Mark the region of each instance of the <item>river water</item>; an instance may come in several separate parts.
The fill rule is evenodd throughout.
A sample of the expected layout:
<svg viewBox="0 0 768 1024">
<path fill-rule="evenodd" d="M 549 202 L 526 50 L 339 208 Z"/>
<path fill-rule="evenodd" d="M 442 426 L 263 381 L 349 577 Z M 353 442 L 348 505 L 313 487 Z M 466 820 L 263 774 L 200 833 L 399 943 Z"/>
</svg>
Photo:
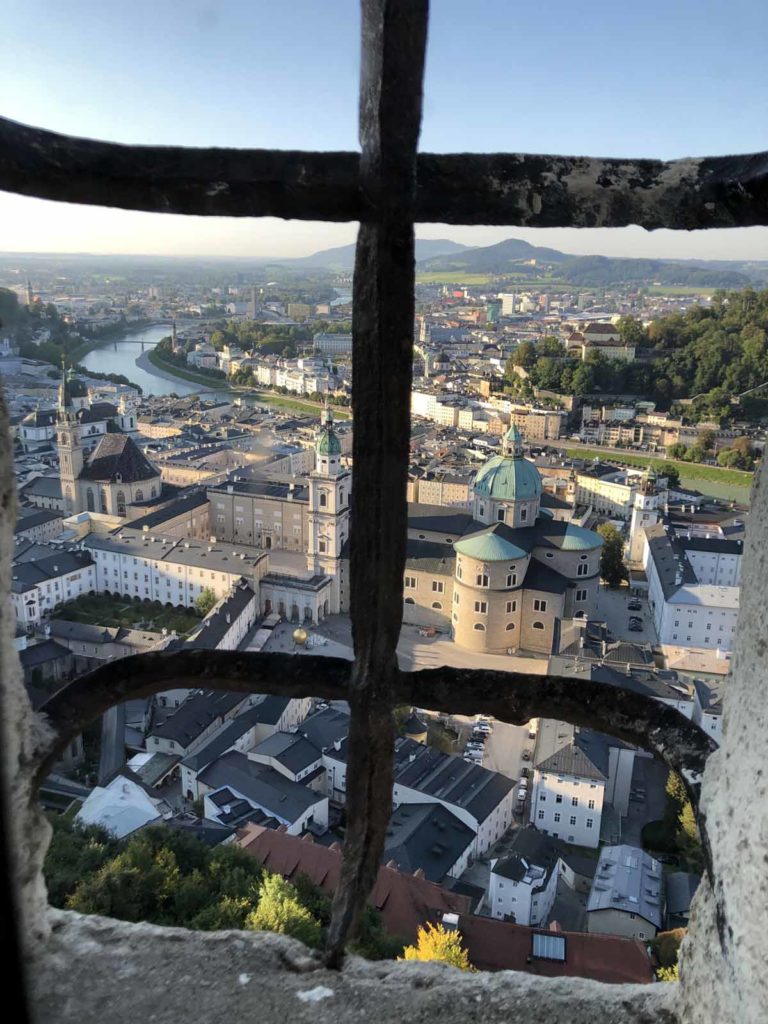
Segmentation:
<svg viewBox="0 0 768 1024">
<path fill-rule="evenodd" d="M 150 350 L 164 337 L 170 335 L 170 324 L 160 324 L 127 331 L 120 339 L 112 339 L 101 347 L 90 351 L 80 362 L 85 368 L 96 372 L 121 374 L 141 387 L 144 395 L 166 395 L 170 394 L 185 395 L 200 393 L 202 389 L 199 385 L 179 379 L 167 379 L 157 375 L 152 367 L 146 368 L 137 365 L 136 361 L 142 353 Z"/>
</svg>

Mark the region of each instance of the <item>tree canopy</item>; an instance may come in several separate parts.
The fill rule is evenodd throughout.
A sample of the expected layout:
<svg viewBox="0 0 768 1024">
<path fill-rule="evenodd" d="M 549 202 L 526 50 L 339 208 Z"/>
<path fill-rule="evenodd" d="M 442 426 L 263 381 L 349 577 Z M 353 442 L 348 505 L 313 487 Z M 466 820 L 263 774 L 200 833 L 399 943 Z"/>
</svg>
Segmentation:
<svg viewBox="0 0 768 1024">
<path fill-rule="evenodd" d="M 442 924 L 435 925 L 428 923 L 423 927 L 419 927 L 417 935 L 417 944 L 408 946 L 403 950 L 403 956 L 398 959 L 413 961 L 439 961 L 464 970 L 472 970 L 467 951 L 462 945 L 462 936 L 458 931 L 446 929 Z"/>
<path fill-rule="evenodd" d="M 602 579 L 612 588 L 618 587 L 627 578 L 628 574 L 623 558 L 623 539 L 617 528 L 608 522 L 597 526 L 597 532 L 603 539 L 603 546 L 601 554 L 600 571 Z"/>
</svg>

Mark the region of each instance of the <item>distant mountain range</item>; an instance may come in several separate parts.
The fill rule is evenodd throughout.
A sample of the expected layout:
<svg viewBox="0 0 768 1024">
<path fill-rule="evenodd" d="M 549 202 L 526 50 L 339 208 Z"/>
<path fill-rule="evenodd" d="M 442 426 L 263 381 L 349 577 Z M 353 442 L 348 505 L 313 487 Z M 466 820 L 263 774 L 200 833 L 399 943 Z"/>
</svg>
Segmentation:
<svg viewBox="0 0 768 1024">
<path fill-rule="evenodd" d="M 417 273 L 456 274 L 455 281 L 460 284 L 463 275 L 484 274 L 529 279 L 532 284 L 550 279 L 580 287 L 639 286 L 656 283 L 671 286 L 742 288 L 751 285 L 768 285 L 768 261 L 676 260 L 622 258 L 598 256 L 578 256 L 547 247 L 535 246 L 521 239 L 511 238 L 486 247 L 468 247 L 447 239 L 416 241 Z M 317 252 L 309 257 L 270 261 L 272 268 L 284 267 L 292 271 L 309 270 L 348 273 L 354 266 L 354 244 Z"/>
<path fill-rule="evenodd" d="M 347 245 L 323 250 L 306 257 L 282 260 L 273 260 L 269 263 L 289 265 L 294 268 L 301 267 L 324 269 L 339 272 L 351 271 L 354 265 L 355 243 Z M 447 239 L 417 239 L 415 249 L 417 262 L 466 251 L 470 247 Z"/>
<path fill-rule="evenodd" d="M 440 280 L 460 284 L 467 275 L 484 274 L 499 279 L 492 283 L 501 288 L 505 275 L 510 278 L 509 286 L 565 284 L 578 288 L 661 285 L 718 288 L 768 287 L 768 260 L 642 259 L 575 255 L 535 245 L 521 239 L 511 238 L 485 247 L 470 247 L 448 239 L 417 239 L 416 244 L 417 273 L 440 275 Z M 330 275 L 351 273 L 354 265 L 354 244 L 319 251 L 309 256 L 292 258 L 126 255 L 15 253 L 0 253 L 0 279 L 4 270 L 17 274 L 20 266 L 28 273 L 56 274 L 61 267 L 72 273 L 110 273 L 127 281 L 147 275 L 193 280 L 202 274 L 224 280 L 227 274 L 249 272 L 266 281 L 275 280 L 293 287 L 311 278 L 319 283 Z"/>
<path fill-rule="evenodd" d="M 658 283 L 666 285 L 736 288 L 768 283 L 768 262 L 637 259 L 596 256 L 576 256 L 548 248 L 534 246 L 520 239 L 508 239 L 495 245 L 468 249 L 459 254 L 437 256 L 419 261 L 416 268 L 420 272 L 457 273 L 457 281 L 462 273 L 525 276 L 534 281 L 549 277 L 581 287 L 613 286 L 623 284 L 636 285 Z"/>
</svg>

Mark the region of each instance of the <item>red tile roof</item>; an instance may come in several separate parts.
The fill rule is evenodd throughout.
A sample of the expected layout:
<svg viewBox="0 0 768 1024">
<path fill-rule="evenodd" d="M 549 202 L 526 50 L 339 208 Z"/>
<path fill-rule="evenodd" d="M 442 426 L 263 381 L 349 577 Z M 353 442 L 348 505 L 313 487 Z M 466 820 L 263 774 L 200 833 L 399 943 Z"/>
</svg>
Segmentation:
<svg viewBox="0 0 768 1024">
<path fill-rule="evenodd" d="M 453 893 L 419 876 L 401 873 L 393 866 L 388 865 L 380 867 L 369 902 L 381 912 L 385 927 L 393 935 L 400 936 L 411 942 L 416 942 L 418 928 L 428 920 L 439 919 L 444 912 L 468 913 L 471 903 L 468 897 Z M 314 843 L 308 835 L 300 839 L 283 831 L 265 829 L 253 824 L 248 824 L 238 832 L 237 841 L 242 848 L 253 855 L 270 871 L 289 879 L 302 874 L 330 894 L 334 892 L 340 876 L 341 864 L 341 847 L 337 844 L 327 847 Z"/>
<path fill-rule="evenodd" d="M 555 924 L 549 927 L 565 939 L 565 961 L 548 960 L 532 957 L 532 936 L 543 931 L 470 914 L 470 898 L 443 888 L 419 876 L 401 873 L 391 863 L 380 868 L 370 899 L 371 904 L 381 911 L 385 926 L 390 933 L 416 942 L 418 928 L 427 921 L 440 922 L 445 913 L 459 914 L 458 928 L 472 964 L 482 971 L 517 970 L 548 977 L 577 976 L 610 983 L 649 983 L 654 979 L 651 964 L 643 942 L 611 936 L 561 931 Z M 337 842 L 328 848 L 312 841 L 310 835 L 300 839 L 282 830 L 270 830 L 250 823 L 237 833 L 237 843 L 254 856 L 269 870 L 289 880 L 303 874 L 329 894 L 334 891 L 340 877 L 341 847 Z"/>
</svg>

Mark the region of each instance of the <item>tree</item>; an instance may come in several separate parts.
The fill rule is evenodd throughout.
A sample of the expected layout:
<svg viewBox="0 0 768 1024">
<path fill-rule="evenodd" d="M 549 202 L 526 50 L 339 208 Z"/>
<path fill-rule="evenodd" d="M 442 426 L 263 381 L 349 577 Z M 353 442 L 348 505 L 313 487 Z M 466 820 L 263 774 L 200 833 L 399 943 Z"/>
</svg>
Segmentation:
<svg viewBox="0 0 768 1024">
<path fill-rule="evenodd" d="M 566 353 L 564 346 L 556 337 L 550 335 L 542 337 L 536 346 L 537 355 L 540 357 L 548 356 L 557 358 L 561 358 L 565 357 Z"/>
<path fill-rule="evenodd" d="M 445 929 L 442 924 L 435 925 L 428 923 L 423 927 L 419 927 L 417 935 L 417 945 L 406 946 L 400 959 L 410 961 L 439 961 L 464 970 L 472 970 L 466 949 L 462 947 L 462 937 L 458 931 Z"/>
<path fill-rule="evenodd" d="M 666 477 L 669 486 L 674 488 L 680 486 L 680 474 L 678 468 L 664 463 L 654 463 L 652 467 L 657 475 Z"/>
<path fill-rule="evenodd" d="M 205 617 L 217 603 L 218 599 L 215 593 L 210 587 L 206 587 L 195 600 L 195 608 L 201 617 Z"/>
<path fill-rule="evenodd" d="M 603 546 L 601 554 L 600 571 L 602 579 L 612 588 L 618 587 L 628 576 L 627 570 L 623 558 L 623 540 L 618 530 L 611 523 L 605 523 L 598 526 L 597 531 L 603 539 Z"/>
<path fill-rule="evenodd" d="M 82 878 L 98 871 L 116 854 L 117 844 L 107 831 L 97 826 L 83 826 L 59 814 L 51 818 L 53 834 L 44 862 L 44 872 L 50 904 L 63 908 L 69 894 L 73 892 Z"/>
<path fill-rule="evenodd" d="M 714 448 L 716 439 L 716 435 L 714 431 L 710 429 L 706 429 L 699 434 L 698 441 L 698 445 L 700 445 L 706 450 L 710 450 Z"/>
<path fill-rule="evenodd" d="M 670 967 L 661 967 L 657 969 L 656 974 L 658 980 L 664 982 L 675 982 L 679 981 L 679 966 L 677 963 Z"/>
<path fill-rule="evenodd" d="M 520 366 L 526 369 L 530 369 L 536 364 L 537 358 L 537 353 L 534 344 L 530 342 L 522 342 L 517 348 L 511 357 L 514 366 Z"/>
<path fill-rule="evenodd" d="M 319 946 L 321 934 L 321 925 L 299 901 L 297 889 L 278 875 L 266 874 L 259 889 L 258 907 L 248 915 L 245 924 L 249 930 L 265 930 L 287 935 L 297 939 L 312 947 Z"/>
<path fill-rule="evenodd" d="M 687 446 L 679 442 L 670 445 L 667 451 L 668 454 L 671 458 L 679 460 L 685 458 L 687 451 Z"/>
<path fill-rule="evenodd" d="M 741 466 L 742 462 L 740 454 L 732 448 L 727 448 L 720 451 L 717 456 L 717 462 L 719 466 L 726 468 L 737 468 Z"/>
</svg>

